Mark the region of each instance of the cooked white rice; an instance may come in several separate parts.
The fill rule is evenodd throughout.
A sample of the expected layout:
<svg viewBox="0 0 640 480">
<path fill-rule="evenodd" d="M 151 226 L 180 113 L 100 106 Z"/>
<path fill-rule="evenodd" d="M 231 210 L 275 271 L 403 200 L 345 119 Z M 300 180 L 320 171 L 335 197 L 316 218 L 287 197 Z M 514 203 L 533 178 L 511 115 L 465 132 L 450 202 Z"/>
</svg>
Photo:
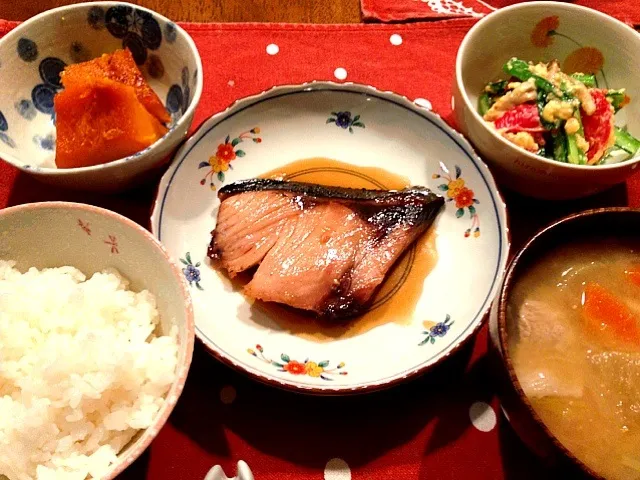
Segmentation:
<svg viewBox="0 0 640 480">
<path fill-rule="evenodd" d="M 114 271 L 97 273 L 88 279 L 77 269 L 67 266 L 39 271 L 33 268 L 23 274 L 14 268 L 15 262 L 0 260 L 0 473 L 12 480 L 37 480 L 101 478 L 116 459 L 116 455 L 130 440 L 138 430 L 149 427 L 160 408 L 175 376 L 177 360 L 177 332 L 174 327 L 169 336 L 156 337 L 153 333 L 159 320 L 154 296 L 147 291 L 136 293 L 128 290 L 128 281 Z"/>
</svg>

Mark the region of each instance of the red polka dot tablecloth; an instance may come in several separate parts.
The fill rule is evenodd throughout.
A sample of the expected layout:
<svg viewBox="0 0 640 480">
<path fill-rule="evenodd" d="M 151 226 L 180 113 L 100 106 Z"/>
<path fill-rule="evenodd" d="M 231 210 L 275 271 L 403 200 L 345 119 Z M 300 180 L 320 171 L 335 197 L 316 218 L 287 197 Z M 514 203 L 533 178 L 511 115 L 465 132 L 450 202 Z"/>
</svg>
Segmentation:
<svg viewBox="0 0 640 480">
<path fill-rule="evenodd" d="M 431 19 L 462 18 L 480 18 L 499 8 L 518 3 L 522 3 L 529 0 L 360 0 L 362 13 L 365 20 L 372 21 L 393 22 L 410 20 Z M 575 0 L 566 2 L 597 9 L 614 16 L 630 24 L 640 23 L 640 3 L 635 0 Z"/>
<path fill-rule="evenodd" d="M 186 387 L 176 409 L 147 452 L 120 477 L 124 479 L 200 480 L 215 463 L 233 477 L 237 460 L 246 460 L 257 480 L 532 479 L 550 475 L 518 440 L 501 413 L 495 393 L 494 377 L 487 355 L 487 327 L 465 348 L 424 377 L 381 393 L 349 398 L 313 398 L 280 391 L 253 382 L 215 361 L 198 344 Z M 294 84 L 316 79 L 360 82 L 407 96 L 431 107 L 451 123 L 450 101 L 455 55 L 459 44 L 475 19 L 459 19 L 420 24 L 383 25 L 184 24 L 194 39 L 203 58 L 205 87 L 193 127 L 234 100 L 280 84 Z M 104 196 L 46 187 L 4 163 L 0 163 L 0 208 L 33 201 L 57 200 L 80 201 L 116 210 L 147 227 L 155 185 L 150 184 L 127 194 Z M 551 204 L 507 195 L 514 246 L 520 245 L 536 228 L 561 215 L 587 207 L 628 204 L 627 191 L 623 185 L 599 196 L 578 202 Z M 640 205 L 640 176 L 628 182 L 630 203 Z M 0 21 L 0 36 L 16 24 Z"/>
</svg>

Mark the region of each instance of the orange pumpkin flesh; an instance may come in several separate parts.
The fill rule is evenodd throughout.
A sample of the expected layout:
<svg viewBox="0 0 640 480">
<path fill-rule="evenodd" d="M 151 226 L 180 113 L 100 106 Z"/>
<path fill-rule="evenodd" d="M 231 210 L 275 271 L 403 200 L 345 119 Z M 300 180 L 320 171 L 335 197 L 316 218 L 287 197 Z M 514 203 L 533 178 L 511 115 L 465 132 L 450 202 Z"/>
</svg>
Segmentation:
<svg viewBox="0 0 640 480">
<path fill-rule="evenodd" d="M 107 78 L 135 88 L 138 99 L 150 113 L 163 123 L 168 123 L 171 119 L 159 98 L 148 84 L 138 68 L 129 49 L 115 51 L 111 54 L 106 54 L 87 62 L 67 66 L 61 76 L 62 85 L 67 88 L 77 84 L 85 85 L 97 78 Z"/>
<path fill-rule="evenodd" d="M 72 82 L 53 99 L 56 116 L 57 140 L 56 147 L 56 164 L 58 168 L 70 168 L 90 166 L 105 163 L 131 155 L 151 145 L 166 133 L 166 127 L 142 105 L 134 88 L 110 79 L 95 77 L 86 82 Z"/>
</svg>

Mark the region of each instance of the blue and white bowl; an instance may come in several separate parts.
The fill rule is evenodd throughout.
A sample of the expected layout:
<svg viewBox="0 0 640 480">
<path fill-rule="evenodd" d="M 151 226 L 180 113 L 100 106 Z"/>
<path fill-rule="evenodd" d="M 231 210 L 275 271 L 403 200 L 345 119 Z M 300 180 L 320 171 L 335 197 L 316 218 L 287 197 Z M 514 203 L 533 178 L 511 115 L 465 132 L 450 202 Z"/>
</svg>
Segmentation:
<svg viewBox="0 0 640 480">
<path fill-rule="evenodd" d="M 131 185 L 149 170 L 162 164 L 187 134 L 202 92 L 203 81 L 201 60 L 194 42 L 184 30 L 166 18 L 152 11 L 132 4 L 117 2 L 93 2 L 73 5 L 49 10 L 23 23 L 0 40 L 0 158 L 48 183 L 90 190 L 117 190 Z M 52 97 L 61 90 L 60 73 L 67 64 L 83 62 L 125 47 L 129 48 L 146 79 L 165 105 L 172 118 L 169 132 L 150 147 L 133 155 L 107 164 L 81 168 L 57 169 L 55 165 L 55 115 Z"/>
</svg>

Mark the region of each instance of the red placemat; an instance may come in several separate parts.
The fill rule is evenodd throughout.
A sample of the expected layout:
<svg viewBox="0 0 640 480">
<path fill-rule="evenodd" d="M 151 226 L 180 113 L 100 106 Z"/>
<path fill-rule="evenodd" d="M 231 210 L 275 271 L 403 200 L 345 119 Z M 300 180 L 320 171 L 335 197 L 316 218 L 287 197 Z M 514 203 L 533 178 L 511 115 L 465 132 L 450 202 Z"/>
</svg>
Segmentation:
<svg viewBox="0 0 640 480">
<path fill-rule="evenodd" d="M 496 9 L 517 3 L 522 3 L 531 0 L 360 0 L 362 13 L 365 20 L 389 22 L 423 19 L 464 18 L 479 18 Z M 640 3 L 635 0 L 578 0 L 565 2 L 572 3 L 596 9 L 604 12 L 630 24 L 640 23 Z"/>
<path fill-rule="evenodd" d="M 217 363 L 198 345 L 185 390 L 171 418 L 143 457 L 122 475 L 123 479 L 201 480 L 212 465 L 221 463 L 227 472 L 235 476 L 235 462 L 243 458 L 251 466 L 257 480 L 312 480 L 469 479 L 538 478 L 549 475 L 519 442 L 500 413 L 486 352 L 487 335 L 485 327 L 472 343 L 435 370 L 420 379 L 385 392 L 355 398 L 312 398 L 279 391 L 253 382 Z M 339 66 L 347 70 L 347 80 L 430 100 L 435 110 L 450 121 L 450 93 L 456 48 L 475 20 L 463 19 L 412 25 L 336 25 L 184 24 L 198 45 L 203 60 L 205 85 L 195 124 L 237 99 L 277 84 L 298 83 L 316 79 L 335 80 L 334 72 Z M 33 201 L 68 200 L 90 203 L 115 210 L 147 226 L 154 184 L 124 195 L 102 196 L 45 187 L 6 164 L 0 162 L 0 207 Z M 508 195 L 513 243 L 518 245 L 538 226 L 565 213 L 590 206 L 627 204 L 626 191 L 624 186 L 585 201 L 550 204 Z M 279 53 L 272 55 L 265 53 L 268 44 L 279 45 Z M 0 21 L 0 36 L 15 24 Z M 403 38 L 400 45 L 391 44 L 390 37 L 395 34 Z M 640 194 L 640 177 L 636 178 L 631 191 Z"/>
</svg>

